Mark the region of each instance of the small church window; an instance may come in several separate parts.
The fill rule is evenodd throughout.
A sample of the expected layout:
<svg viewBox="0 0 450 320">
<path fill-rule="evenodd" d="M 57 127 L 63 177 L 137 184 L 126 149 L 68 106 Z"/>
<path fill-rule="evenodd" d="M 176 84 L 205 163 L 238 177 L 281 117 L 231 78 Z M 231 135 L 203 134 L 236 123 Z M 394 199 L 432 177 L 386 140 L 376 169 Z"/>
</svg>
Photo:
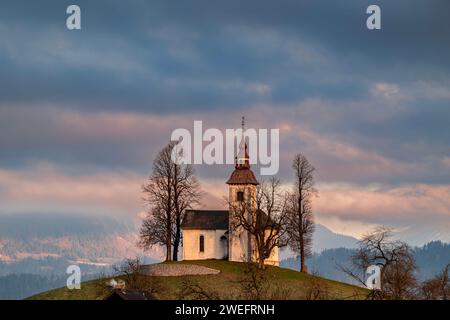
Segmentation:
<svg viewBox="0 0 450 320">
<path fill-rule="evenodd" d="M 242 191 L 238 191 L 237 194 L 237 201 L 244 201 L 244 192 Z"/>
<path fill-rule="evenodd" d="M 199 240 L 199 246 L 200 252 L 204 252 L 204 236 L 202 235 L 200 235 Z"/>
</svg>

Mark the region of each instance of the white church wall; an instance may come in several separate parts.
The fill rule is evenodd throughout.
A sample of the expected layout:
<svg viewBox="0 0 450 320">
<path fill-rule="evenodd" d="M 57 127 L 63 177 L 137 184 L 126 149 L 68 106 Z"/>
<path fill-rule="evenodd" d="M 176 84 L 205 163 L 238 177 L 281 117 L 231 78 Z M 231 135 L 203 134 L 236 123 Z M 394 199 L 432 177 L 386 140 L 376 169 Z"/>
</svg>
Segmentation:
<svg viewBox="0 0 450 320">
<path fill-rule="evenodd" d="M 265 260 L 265 264 L 268 265 L 279 266 L 279 249 L 278 247 L 274 247 L 269 257 Z"/>
<path fill-rule="evenodd" d="M 227 230 L 183 230 L 183 260 L 192 260 L 215 259 L 222 259 L 227 256 L 228 249 L 227 242 L 220 239 L 223 235 L 224 237 Z M 200 252 L 200 236 L 203 235 L 204 239 L 204 252 Z"/>
<path fill-rule="evenodd" d="M 266 265 L 279 266 L 279 249 L 276 245 L 272 250 L 271 253 L 269 257 L 265 259 L 264 264 Z M 258 256 L 257 247 L 254 239 L 253 238 L 252 245 L 252 261 L 256 261 L 258 260 Z M 266 230 L 266 238 L 270 235 L 270 230 Z"/>
<path fill-rule="evenodd" d="M 238 228 L 234 230 L 231 226 L 232 212 L 231 214 L 232 207 L 230 207 L 230 237 L 230 241 L 229 260 L 232 261 L 243 262 L 248 260 L 248 256 L 251 252 L 251 248 L 249 248 L 248 232 L 247 232 L 242 228 Z M 229 185 L 229 198 L 231 202 L 236 203 L 237 201 L 237 191 L 244 191 L 244 198 L 246 199 L 251 198 L 254 202 L 256 198 L 256 187 L 252 185 L 248 186 L 234 185 Z"/>
<path fill-rule="evenodd" d="M 240 230 L 235 230 L 232 234 L 232 238 L 230 242 L 230 256 L 229 260 L 232 261 L 242 262 L 247 261 L 248 257 L 248 233 L 242 229 Z"/>
<path fill-rule="evenodd" d="M 270 256 L 265 260 L 265 264 L 267 265 L 271 265 L 278 266 L 279 264 L 279 249 L 278 247 L 274 247 L 271 252 Z M 270 234 L 270 230 L 266 230 L 266 239 L 268 238 Z"/>
</svg>

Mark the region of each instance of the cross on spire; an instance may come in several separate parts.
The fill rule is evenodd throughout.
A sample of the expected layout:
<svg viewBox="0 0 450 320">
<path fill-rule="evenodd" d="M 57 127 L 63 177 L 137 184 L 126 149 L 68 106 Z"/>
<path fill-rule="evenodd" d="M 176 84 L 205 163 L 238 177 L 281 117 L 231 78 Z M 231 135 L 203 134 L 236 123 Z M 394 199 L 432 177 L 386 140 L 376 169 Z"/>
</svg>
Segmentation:
<svg viewBox="0 0 450 320">
<path fill-rule="evenodd" d="M 248 151 L 248 147 L 246 142 L 244 133 L 245 131 L 245 118 L 243 115 L 241 118 L 241 122 L 242 132 L 241 141 L 239 145 L 239 150 L 238 154 L 236 158 L 236 168 L 250 168 Z"/>
</svg>

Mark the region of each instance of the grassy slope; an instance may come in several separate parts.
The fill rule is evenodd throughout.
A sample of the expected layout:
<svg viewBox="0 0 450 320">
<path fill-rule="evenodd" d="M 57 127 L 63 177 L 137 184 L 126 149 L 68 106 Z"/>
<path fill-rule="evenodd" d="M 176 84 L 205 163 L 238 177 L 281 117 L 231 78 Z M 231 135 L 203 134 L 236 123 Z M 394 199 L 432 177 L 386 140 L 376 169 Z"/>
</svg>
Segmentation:
<svg viewBox="0 0 450 320">
<path fill-rule="evenodd" d="M 240 294 L 240 281 L 243 276 L 244 264 L 240 263 L 216 260 L 201 260 L 199 261 L 169 262 L 172 263 L 179 263 L 196 264 L 220 270 L 221 273 L 214 275 L 171 277 L 156 277 L 161 278 L 160 287 L 156 295 L 158 299 L 177 299 L 181 284 L 183 279 L 191 279 L 197 283 L 206 290 L 215 292 L 223 299 L 236 299 Z M 71 291 L 66 288 L 62 288 L 46 292 L 31 297 L 28 299 L 41 300 L 53 299 L 62 300 L 88 300 L 103 299 L 109 292 L 105 287 L 106 278 L 82 283 L 81 289 Z M 288 269 L 276 267 L 268 267 L 268 274 L 275 287 L 282 288 L 288 288 L 291 299 L 304 299 L 306 290 L 313 276 Z M 367 294 L 367 290 L 350 285 L 330 280 L 323 279 L 327 284 L 330 294 L 330 299 L 346 299 L 358 294 L 362 295 Z"/>
</svg>

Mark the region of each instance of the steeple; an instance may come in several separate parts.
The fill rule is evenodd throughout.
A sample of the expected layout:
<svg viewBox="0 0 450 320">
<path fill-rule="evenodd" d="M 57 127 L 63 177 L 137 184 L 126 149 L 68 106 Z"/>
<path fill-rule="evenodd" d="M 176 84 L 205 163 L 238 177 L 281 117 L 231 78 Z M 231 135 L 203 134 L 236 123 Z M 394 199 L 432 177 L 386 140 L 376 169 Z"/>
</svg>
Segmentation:
<svg viewBox="0 0 450 320">
<path fill-rule="evenodd" d="M 241 141 L 239 145 L 239 151 L 237 157 L 236 156 L 235 167 L 236 169 L 243 168 L 250 168 L 249 158 L 248 151 L 248 146 L 245 140 L 245 134 L 244 136 L 245 128 L 245 118 L 246 117 L 242 116 L 241 124 L 242 130 L 242 134 Z"/>
<path fill-rule="evenodd" d="M 238 184 L 242 185 L 245 184 L 254 185 L 258 185 L 259 183 L 256 179 L 255 175 L 250 168 L 250 164 L 248 150 L 248 146 L 245 140 L 245 134 L 244 136 L 245 128 L 245 118 L 246 117 L 242 116 L 241 124 L 242 130 L 242 137 L 239 146 L 239 150 L 237 155 L 235 158 L 235 169 L 230 178 L 227 182 L 227 184 Z"/>
</svg>

